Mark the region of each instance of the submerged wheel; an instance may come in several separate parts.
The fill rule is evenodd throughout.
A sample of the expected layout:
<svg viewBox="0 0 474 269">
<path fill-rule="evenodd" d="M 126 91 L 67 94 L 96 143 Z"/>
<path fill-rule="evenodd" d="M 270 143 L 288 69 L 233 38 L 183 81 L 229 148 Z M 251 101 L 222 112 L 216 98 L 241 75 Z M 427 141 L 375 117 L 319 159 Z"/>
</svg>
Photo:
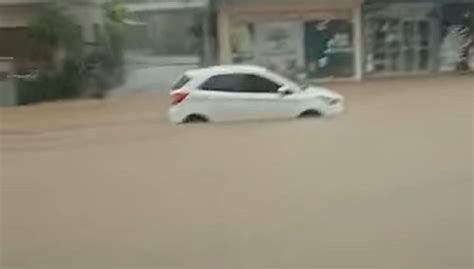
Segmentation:
<svg viewBox="0 0 474 269">
<path fill-rule="evenodd" d="M 188 116 L 184 119 L 183 123 L 204 123 L 209 122 L 208 118 L 205 117 L 205 116 L 197 114 L 193 114 Z"/>
<path fill-rule="evenodd" d="M 318 118 L 322 116 L 322 115 L 319 111 L 315 110 L 307 110 L 305 111 L 299 115 L 299 118 Z"/>
</svg>

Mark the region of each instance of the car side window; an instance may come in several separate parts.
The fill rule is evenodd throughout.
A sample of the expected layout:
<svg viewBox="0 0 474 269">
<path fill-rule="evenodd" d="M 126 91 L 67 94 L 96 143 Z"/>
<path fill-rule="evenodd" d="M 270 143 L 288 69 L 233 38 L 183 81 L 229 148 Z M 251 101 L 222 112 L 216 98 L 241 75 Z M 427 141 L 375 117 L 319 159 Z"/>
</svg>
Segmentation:
<svg viewBox="0 0 474 269">
<path fill-rule="evenodd" d="M 228 74 L 226 75 L 219 75 L 212 77 L 205 82 L 200 88 L 204 90 L 213 91 L 235 92 L 252 93 L 275 93 L 282 86 L 272 81 L 267 79 L 256 75 L 250 74 Z"/>
<path fill-rule="evenodd" d="M 268 79 L 255 75 L 244 75 L 243 81 L 241 85 L 241 89 L 243 92 L 254 93 L 277 93 L 278 89 L 282 86 Z"/>
<path fill-rule="evenodd" d="M 233 92 L 238 92 L 241 87 L 242 83 L 243 75 L 227 74 L 225 75 L 217 75 L 210 78 L 204 83 L 202 84 L 200 88 L 204 90 L 210 91 Z"/>
</svg>

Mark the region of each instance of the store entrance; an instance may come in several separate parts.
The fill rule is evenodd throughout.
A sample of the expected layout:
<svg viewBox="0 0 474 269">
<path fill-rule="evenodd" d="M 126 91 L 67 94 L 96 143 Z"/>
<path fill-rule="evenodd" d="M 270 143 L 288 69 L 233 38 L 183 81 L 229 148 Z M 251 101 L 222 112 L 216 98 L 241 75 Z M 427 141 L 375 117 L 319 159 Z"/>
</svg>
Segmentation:
<svg viewBox="0 0 474 269">
<path fill-rule="evenodd" d="M 368 21 L 366 36 L 367 51 L 366 68 L 368 73 L 406 73 L 427 72 L 431 70 L 433 65 L 432 61 L 433 57 L 432 26 L 430 20 L 422 19 L 375 18 Z"/>
</svg>

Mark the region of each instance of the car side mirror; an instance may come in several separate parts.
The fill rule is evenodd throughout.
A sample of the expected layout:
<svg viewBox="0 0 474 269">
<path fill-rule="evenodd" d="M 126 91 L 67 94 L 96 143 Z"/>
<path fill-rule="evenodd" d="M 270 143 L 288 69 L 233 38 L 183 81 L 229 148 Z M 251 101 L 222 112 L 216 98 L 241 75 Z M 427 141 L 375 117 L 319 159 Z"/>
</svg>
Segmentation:
<svg viewBox="0 0 474 269">
<path fill-rule="evenodd" d="M 290 95 L 294 93 L 294 91 L 290 88 L 286 86 L 283 86 L 278 89 L 278 93 L 283 96 L 288 95 Z"/>
</svg>

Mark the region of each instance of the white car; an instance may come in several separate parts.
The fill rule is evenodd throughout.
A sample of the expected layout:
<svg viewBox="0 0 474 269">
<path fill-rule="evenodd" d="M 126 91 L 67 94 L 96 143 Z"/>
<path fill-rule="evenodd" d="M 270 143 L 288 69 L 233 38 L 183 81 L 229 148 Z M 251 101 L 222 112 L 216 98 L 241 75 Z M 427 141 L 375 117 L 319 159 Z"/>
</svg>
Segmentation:
<svg viewBox="0 0 474 269">
<path fill-rule="evenodd" d="M 177 124 L 181 123 L 202 122 L 217 122 L 268 119 L 282 119 L 303 117 L 332 116 L 344 111 L 344 98 L 340 95 L 327 89 L 313 86 L 301 86 L 262 67 L 237 65 L 219 66 L 188 71 L 175 83 L 171 92 L 172 105 L 168 112 L 170 121 Z"/>
</svg>

